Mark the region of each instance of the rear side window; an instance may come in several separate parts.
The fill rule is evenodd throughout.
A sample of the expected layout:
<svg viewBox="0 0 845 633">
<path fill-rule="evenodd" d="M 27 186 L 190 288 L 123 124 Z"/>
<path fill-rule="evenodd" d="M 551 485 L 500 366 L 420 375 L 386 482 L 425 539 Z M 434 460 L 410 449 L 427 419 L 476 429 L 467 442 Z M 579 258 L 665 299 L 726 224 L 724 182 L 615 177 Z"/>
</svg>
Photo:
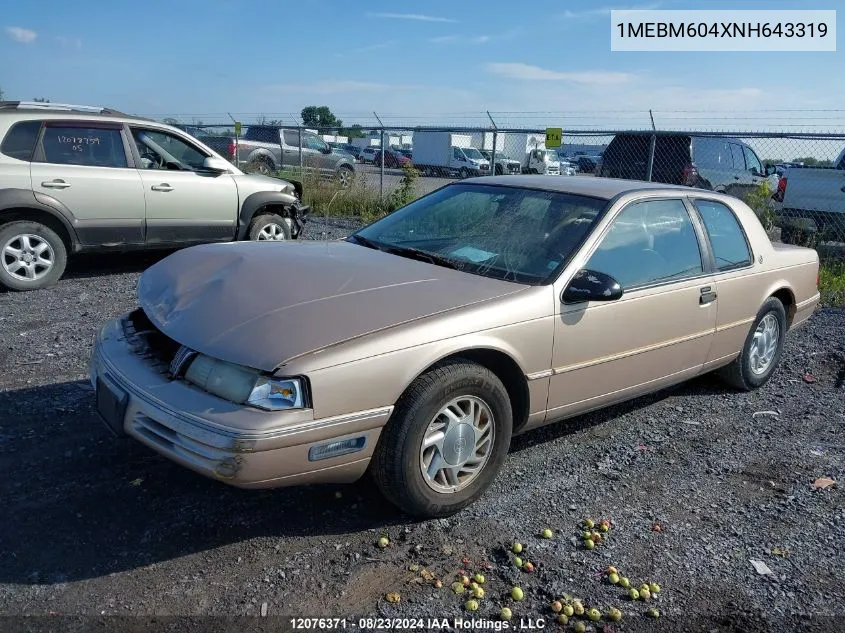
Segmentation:
<svg viewBox="0 0 845 633">
<path fill-rule="evenodd" d="M 727 169 L 733 167 L 733 161 L 729 146 L 724 140 L 713 138 L 699 138 L 695 140 L 694 155 L 695 162 L 699 167 L 703 167 Z"/>
<path fill-rule="evenodd" d="M 730 147 L 733 160 L 733 167 L 736 169 L 745 170 L 746 168 L 745 160 L 742 146 L 734 143 L 730 143 Z"/>
<path fill-rule="evenodd" d="M 695 205 L 698 210 L 710 239 L 716 261 L 717 269 L 722 272 L 750 265 L 752 261 L 751 253 L 743 229 L 733 212 L 724 204 L 708 200 L 694 200 Z"/>
<path fill-rule="evenodd" d="M 30 161 L 32 157 L 41 127 L 43 121 L 23 121 L 14 124 L 9 130 L 3 140 L 2 145 L 0 145 L 0 152 L 10 157 L 21 160 Z"/>
<path fill-rule="evenodd" d="M 125 150 L 120 130 L 110 128 L 55 126 L 45 127 L 42 144 L 46 163 L 101 167 L 124 168 L 128 166 Z"/>
<path fill-rule="evenodd" d="M 284 142 L 287 146 L 299 147 L 300 144 L 299 132 L 295 130 L 286 130 L 283 132 Z"/>
</svg>

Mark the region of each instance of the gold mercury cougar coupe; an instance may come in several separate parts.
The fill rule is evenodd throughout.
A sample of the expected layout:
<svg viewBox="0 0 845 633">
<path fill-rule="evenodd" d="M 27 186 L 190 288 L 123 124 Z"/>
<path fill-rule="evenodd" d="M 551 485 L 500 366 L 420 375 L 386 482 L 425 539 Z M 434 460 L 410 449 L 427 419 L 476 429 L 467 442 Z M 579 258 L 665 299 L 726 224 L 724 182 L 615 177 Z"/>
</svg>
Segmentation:
<svg viewBox="0 0 845 633">
<path fill-rule="evenodd" d="M 765 384 L 778 364 L 787 331 L 808 319 L 818 302 L 818 256 L 814 250 L 772 243 L 752 210 L 735 197 L 685 187 L 590 177 L 505 176 L 470 179 L 450 184 L 339 241 L 213 244 L 180 250 L 144 271 L 138 286 L 139 309 L 106 324 L 96 337 L 89 369 L 99 415 L 115 433 L 132 437 L 172 460 L 202 474 L 244 488 L 260 488 L 319 482 L 352 482 L 369 469 L 385 496 L 408 513 L 430 517 L 455 513 L 480 497 L 502 467 L 512 435 L 663 388 L 716 369 L 735 388 L 750 390 Z"/>
</svg>

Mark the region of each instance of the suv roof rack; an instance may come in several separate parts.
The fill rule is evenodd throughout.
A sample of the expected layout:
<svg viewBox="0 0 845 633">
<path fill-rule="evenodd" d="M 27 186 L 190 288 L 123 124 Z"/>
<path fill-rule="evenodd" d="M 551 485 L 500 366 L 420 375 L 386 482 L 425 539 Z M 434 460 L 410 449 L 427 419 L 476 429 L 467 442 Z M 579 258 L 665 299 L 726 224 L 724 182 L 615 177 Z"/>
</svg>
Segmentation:
<svg viewBox="0 0 845 633">
<path fill-rule="evenodd" d="M 26 101 L 0 101 L 0 110 L 21 109 L 34 109 L 58 111 L 69 111 L 99 114 L 127 116 L 123 113 L 111 108 L 95 106 L 79 105 L 48 102 Z"/>
</svg>

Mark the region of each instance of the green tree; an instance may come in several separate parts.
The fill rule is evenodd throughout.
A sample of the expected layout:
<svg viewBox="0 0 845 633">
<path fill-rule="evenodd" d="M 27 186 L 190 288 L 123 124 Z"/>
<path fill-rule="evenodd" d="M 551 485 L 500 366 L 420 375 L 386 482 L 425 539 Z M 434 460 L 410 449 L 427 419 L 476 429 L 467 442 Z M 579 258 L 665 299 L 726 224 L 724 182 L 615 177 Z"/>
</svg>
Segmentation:
<svg viewBox="0 0 845 633">
<path fill-rule="evenodd" d="M 343 122 L 334 115 L 327 106 L 307 106 L 301 110 L 301 116 L 303 123 L 306 127 L 312 127 L 317 128 L 322 131 L 327 128 L 338 128 L 342 127 Z"/>
<path fill-rule="evenodd" d="M 341 128 L 339 134 L 339 135 L 346 136 L 351 139 L 352 138 L 361 138 L 365 136 L 361 125 L 357 124 L 353 124 L 353 125 L 347 128 Z"/>
<path fill-rule="evenodd" d="M 812 157 L 805 157 L 801 158 L 795 158 L 792 162 L 802 163 L 806 166 L 811 167 L 827 167 L 832 165 L 832 162 L 829 160 L 822 160 Z"/>
</svg>

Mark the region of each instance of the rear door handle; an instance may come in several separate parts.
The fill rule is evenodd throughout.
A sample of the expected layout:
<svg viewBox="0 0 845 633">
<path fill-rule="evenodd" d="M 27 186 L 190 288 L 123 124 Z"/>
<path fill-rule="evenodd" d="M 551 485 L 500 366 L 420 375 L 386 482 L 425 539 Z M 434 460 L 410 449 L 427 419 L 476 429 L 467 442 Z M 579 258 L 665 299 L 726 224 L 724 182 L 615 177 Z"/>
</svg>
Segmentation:
<svg viewBox="0 0 845 633">
<path fill-rule="evenodd" d="M 45 181 L 41 183 L 41 186 L 45 188 L 56 189 L 64 189 L 68 188 L 72 185 L 60 179 L 55 179 L 51 181 Z"/>
<path fill-rule="evenodd" d="M 173 190 L 173 187 L 166 183 L 151 186 L 151 190 L 155 191 L 164 192 L 169 192 Z"/>
<path fill-rule="evenodd" d="M 706 305 L 711 303 L 717 299 L 717 293 L 713 291 L 711 286 L 701 287 L 700 301 L 700 305 Z"/>
</svg>

